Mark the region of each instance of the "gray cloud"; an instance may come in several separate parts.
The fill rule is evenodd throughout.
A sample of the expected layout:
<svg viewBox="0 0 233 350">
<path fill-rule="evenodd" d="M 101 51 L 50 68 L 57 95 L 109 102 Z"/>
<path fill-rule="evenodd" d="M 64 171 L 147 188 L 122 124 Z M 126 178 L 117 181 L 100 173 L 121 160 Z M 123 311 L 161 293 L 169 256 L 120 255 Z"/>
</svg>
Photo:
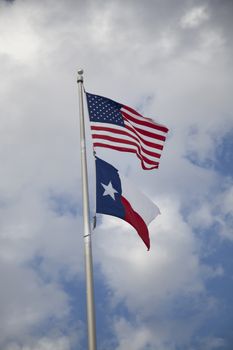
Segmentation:
<svg viewBox="0 0 233 350">
<path fill-rule="evenodd" d="M 116 154 L 113 161 L 111 152 L 102 152 L 105 159 L 110 160 L 148 194 L 162 210 L 162 216 L 151 225 L 153 250 L 147 254 L 133 231 L 105 217 L 106 228 L 100 226 L 93 238 L 96 265 L 100 266 L 112 297 L 107 306 L 111 313 L 121 301 L 135 317 L 135 324 L 123 317 L 114 319 L 112 327 L 119 342 L 117 350 L 130 349 L 131 339 L 135 337 L 134 349 L 154 348 L 175 349 L 175 344 L 166 341 L 175 337 L 177 344 L 186 344 L 205 319 L 202 313 L 215 311 L 215 301 L 206 291 L 206 270 L 212 278 L 222 278 L 215 275 L 215 267 L 203 264 L 195 229 L 210 228 L 217 220 L 220 224 L 218 232 L 225 239 L 232 239 L 225 216 L 229 215 L 231 206 L 231 182 L 223 192 L 221 185 L 226 179 L 212 168 L 199 166 L 210 159 L 215 161 L 216 147 L 232 125 L 232 48 L 232 1 L 226 1 L 107 1 L 16 1 L 10 4 L 0 3 L 1 127 L 1 154 L 0 210 L 1 222 L 0 246 L 1 272 L 4 283 L 0 300 L 1 306 L 0 321 L 5 349 L 23 349 L 19 341 L 30 349 L 71 349 L 71 335 L 60 335 L 56 341 L 49 333 L 43 338 L 29 337 L 30 329 L 40 325 L 51 317 L 59 320 L 70 316 L 69 295 L 63 289 L 61 280 L 80 279 L 83 269 L 81 230 L 81 194 L 79 152 L 78 107 L 75 70 L 81 65 L 85 70 L 85 84 L 88 91 L 108 96 L 136 108 L 169 127 L 170 132 L 158 172 L 146 173 L 139 169 L 138 160 L 125 154 Z M 165 306 L 173 308 L 175 297 L 190 295 L 190 300 L 196 301 L 197 310 L 190 319 L 190 328 L 180 317 L 177 326 Z M 89 158 L 91 196 L 93 204 L 94 175 L 93 160 Z M 200 339 L 201 344 L 224 344 L 221 338 Z M 155 316 L 159 311 L 165 314 L 164 323 L 159 326 Z M 87 129 L 88 150 L 91 154 L 90 134 Z M 17 323 L 19 313 L 24 315 L 21 324 Z M 184 328 L 188 337 L 181 337 Z"/>
</svg>

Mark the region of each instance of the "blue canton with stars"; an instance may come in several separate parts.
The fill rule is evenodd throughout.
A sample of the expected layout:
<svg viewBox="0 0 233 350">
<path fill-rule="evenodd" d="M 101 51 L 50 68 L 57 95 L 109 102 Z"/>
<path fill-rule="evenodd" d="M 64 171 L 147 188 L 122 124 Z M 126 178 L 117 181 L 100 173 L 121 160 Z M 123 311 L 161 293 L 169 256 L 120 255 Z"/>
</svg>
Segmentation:
<svg viewBox="0 0 233 350">
<path fill-rule="evenodd" d="M 91 93 L 86 93 L 90 121 L 93 122 L 108 123 L 121 126 L 124 126 L 124 120 L 121 114 L 120 110 L 122 106 L 122 105 L 110 99 L 96 95 L 90 94 Z"/>
</svg>

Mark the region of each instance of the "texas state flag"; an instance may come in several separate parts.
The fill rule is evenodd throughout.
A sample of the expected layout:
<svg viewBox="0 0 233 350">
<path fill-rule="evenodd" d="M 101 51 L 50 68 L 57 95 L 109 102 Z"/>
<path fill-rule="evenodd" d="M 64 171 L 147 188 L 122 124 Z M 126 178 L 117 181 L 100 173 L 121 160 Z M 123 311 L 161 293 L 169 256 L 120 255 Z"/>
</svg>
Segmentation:
<svg viewBox="0 0 233 350">
<path fill-rule="evenodd" d="M 133 226 L 149 250 L 150 248 L 150 241 L 148 229 L 149 223 L 160 213 L 159 209 L 152 201 L 139 191 L 133 187 L 125 178 L 119 176 L 118 170 L 110 164 L 96 157 L 96 212 L 121 218 Z"/>
</svg>

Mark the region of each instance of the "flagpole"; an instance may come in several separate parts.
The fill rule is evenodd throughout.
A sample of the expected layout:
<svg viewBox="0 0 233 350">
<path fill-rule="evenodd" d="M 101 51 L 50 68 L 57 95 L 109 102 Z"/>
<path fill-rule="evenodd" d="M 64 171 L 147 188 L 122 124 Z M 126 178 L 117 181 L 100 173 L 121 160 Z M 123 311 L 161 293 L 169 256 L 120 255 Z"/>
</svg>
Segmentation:
<svg viewBox="0 0 233 350">
<path fill-rule="evenodd" d="M 86 279 L 86 297 L 87 317 L 88 339 L 88 350 L 96 350 L 96 328 L 95 313 L 94 294 L 93 271 L 92 255 L 91 236 L 90 220 L 89 203 L 88 184 L 87 163 L 86 153 L 85 132 L 84 112 L 83 103 L 83 70 L 79 68 L 78 73 L 77 80 L 79 95 L 79 103 L 80 125 L 80 138 L 81 160 L 82 183 L 83 203 L 83 210 L 84 250 L 85 267 Z"/>
</svg>

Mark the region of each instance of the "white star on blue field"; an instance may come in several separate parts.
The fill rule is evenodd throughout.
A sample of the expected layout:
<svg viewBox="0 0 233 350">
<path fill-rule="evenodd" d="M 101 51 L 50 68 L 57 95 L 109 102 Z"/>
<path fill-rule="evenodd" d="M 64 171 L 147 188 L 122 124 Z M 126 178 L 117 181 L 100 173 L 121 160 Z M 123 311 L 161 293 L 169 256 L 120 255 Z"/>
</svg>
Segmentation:
<svg viewBox="0 0 233 350">
<path fill-rule="evenodd" d="M 110 181 L 108 185 L 106 185 L 102 183 L 100 184 L 104 187 L 104 191 L 103 196 L 107 196 L 107 195 L 111 196 L 112 199 L 115 200 L 115 193 L 118 193 L 118 191 L 116 191 L 113 187 L 111 182 Z"/>
<path fill-rule="evenodd" d="M 232 95 L 233 87 L 232 70 L 233 46 L 233 1 L 181 0 L 76 1 L 72 0 L 43 1 L 29 0 L 1 0 L 0 5 L 0 42 L 1 92 L 0 155 L 0 350 L 66 350 L 87 349 L 87 338 L 82 220 L 82 192 L 81 187 L 77 69 L 84 68 L 84 89 L 92 94 L 106 97 L 138 110 L 141 114 L 167 126 L 169 131 L 161 157 L 159 169 L 143 171 L 135 154 L 97 149 L 98 156 L 114 166 L 160 208 L 161 214 L 149 226 L 151 246 L 149 253 L 132 227 L 120 219 L 105 215 L 97 215 L 97 225 L 92 234 L 98 350 L 233 350 L 233 273 L 232 264 L 233 242 L 233 114 Z M 89 126 L 87 121 L 86 130 L 91 211 L 91 226 L 94 226 L 95 204 L 95 174 L 92 142 Z M 117 195 L 112 183 L 104 183 L 103 193 L 110 198 Z M 87 107 L 85 103 L 85 116 L 88 122 Z"/>
</svg>

